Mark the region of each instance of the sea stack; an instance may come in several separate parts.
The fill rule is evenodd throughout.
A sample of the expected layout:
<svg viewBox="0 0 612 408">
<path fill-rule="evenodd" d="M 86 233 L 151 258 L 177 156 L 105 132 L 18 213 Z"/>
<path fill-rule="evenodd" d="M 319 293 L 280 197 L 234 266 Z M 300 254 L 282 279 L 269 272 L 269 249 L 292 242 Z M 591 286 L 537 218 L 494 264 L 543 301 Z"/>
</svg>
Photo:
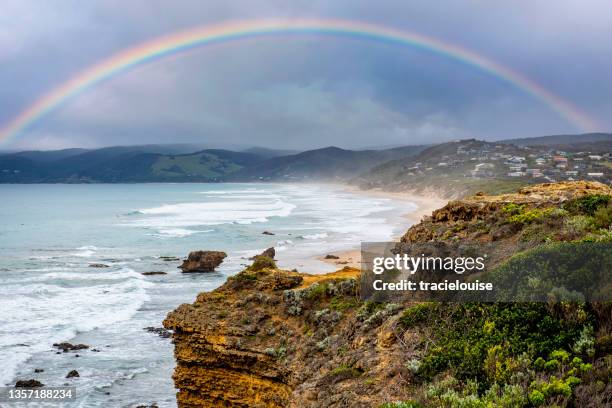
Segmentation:
<svg viewBox="0 0 612 408">
<path fill-rule="evenodd" d="M 227 256 L 226 252 L 218 251 L 193 251 L 188 256 L 188 257 L 179 268 L 185 273 L 198 272 L 213 272 L 217 266 L 219 266 Z"/>
</svg>

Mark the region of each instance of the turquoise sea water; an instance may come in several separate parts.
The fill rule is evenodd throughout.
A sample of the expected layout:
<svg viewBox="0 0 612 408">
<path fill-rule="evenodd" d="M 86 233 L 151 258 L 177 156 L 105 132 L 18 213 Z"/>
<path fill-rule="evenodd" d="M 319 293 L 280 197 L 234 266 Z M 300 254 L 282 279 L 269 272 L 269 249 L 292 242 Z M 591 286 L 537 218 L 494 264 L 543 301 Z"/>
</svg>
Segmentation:
<svg viewBox="0 0 612 408">
<path fill-rule="evenodd" d="M 335 268 L 314 259 L 317 255 L 358 246 L 361 241 L 389 240 L 408 226 L 399 216 L 416 208 L 408 202 L 360 195 L 329 185 L 268 184 L 135 184 L 131 185 L 0 185 L 0 385 L 13 384 L 16 379 L 37 379 L 49 386 L 68 384 L 77 386 L 78 401 L 70 406 L 89 407 L 126 407 L 155 402 L 161 407 L 176 407 L 171 376 L 174 367 L 173 348 L 169 340 L 142 329 L 149 326 L 159 327 L 166 314 L 180 304 L 193 301 L 198 292 L 214 289 L 245 266 L 247 258 L 270 246 L 276 247 L 279 266 L 311 272 L 326 272 Z M 185 257 L 190 250 L 224 250 L 229 256 L 216 273 L 183 275 L 177 268 L 180 262 L 166 262 L 160 256 Z M 87 350 L 57 354 L 51 344 L 62 341 L 87 344 L 100 351 Z M 80 374 L 79 378 L 65 379 L 66 374 L 75 368 Z M 165 271 L 168 275 L 142 276 L 146 271 Z M 93 263 L 106 264 L 107 268 L 90 268 Z M 263 235 L 262 231 L 271 231 L 276 235 Z M 35 373 L 35 368 L 42 368 L 45 372 Z"/>
</svg>

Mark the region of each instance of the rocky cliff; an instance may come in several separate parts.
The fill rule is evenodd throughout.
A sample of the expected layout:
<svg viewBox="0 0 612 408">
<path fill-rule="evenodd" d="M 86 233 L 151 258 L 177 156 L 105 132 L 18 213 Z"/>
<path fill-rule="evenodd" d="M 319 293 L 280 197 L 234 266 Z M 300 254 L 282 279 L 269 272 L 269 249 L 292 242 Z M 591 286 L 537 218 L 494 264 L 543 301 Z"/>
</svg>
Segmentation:
<svg viewBox="0 0 612 408">
<path fill-rule="evenodd" d="M 251 267 L 228 279 L 222 287 L 199 295 L 193 304 L 183 304 L 168 315 L 163 326 L 173 330 L 177 365 L 173 378 L 179 391 L 176 398 L 180 407 L 389 407 L 584 406 L 603 406 L 612 401 L 610 380 L 611 317 L 609 305 L 500 304 L 371 303 L 359 300 L 359 270 L 348 268 L 326 275 L 312 275 L 279 270 L 270 259 L 259 257 Z M 450 203 L 407 231 L 400 245 L 439 243 L 446 245 L 487 245 L 498 265 L 517 253 L 553 241 L 610 240 L 611 188 L 602 184 L 577 182 L 529 187 L 509 196 L 477 196 Z"/>
</svg>

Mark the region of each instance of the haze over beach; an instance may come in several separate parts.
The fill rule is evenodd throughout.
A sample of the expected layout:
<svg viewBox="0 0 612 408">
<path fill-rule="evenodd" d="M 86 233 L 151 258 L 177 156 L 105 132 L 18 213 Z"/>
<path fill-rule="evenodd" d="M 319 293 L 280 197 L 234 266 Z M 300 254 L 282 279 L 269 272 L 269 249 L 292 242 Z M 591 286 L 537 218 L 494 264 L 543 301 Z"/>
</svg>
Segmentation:
<svg viewBox="0 0 612 408">
<path fill-rule="evenodd" d="M 612 198 L 611 5 L 608 1 L 470 2 L 210 0 L 58 1 L 4 0 L 0 22 L 0 336 L 0 406 L 19 398 L 43 395 L 33 406 L 123 407 L 127 408 L 266 407 L 460 408 L 465 407 L 612 407 L 611 359 Z M 450 260 L 453 265 L 486 260 L 483 271 L 421 270 L 440 293 L 378 292 L 373 282 L 399 286 L 401 267 L 372 272 L 373 257 L 384 262 L 386 255 Z M 495 290 L 472 298 L 445 288 L 475 281 L 488 282 Z M 44 401 L 48 387 L 75 387 L 74 401 Z"/>
</svg>

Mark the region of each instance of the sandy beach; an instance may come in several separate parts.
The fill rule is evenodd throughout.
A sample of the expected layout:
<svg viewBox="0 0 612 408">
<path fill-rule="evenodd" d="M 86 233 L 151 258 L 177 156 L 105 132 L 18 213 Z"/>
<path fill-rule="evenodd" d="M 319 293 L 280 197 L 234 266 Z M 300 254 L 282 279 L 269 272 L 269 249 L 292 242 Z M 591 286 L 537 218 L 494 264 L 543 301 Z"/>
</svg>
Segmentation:
<svg viewBox="0 0 612 408">
<path fill-rule="evenodd" d="M 435 210 L 445 205 L 449 200 L 433 196 L 429 196 L 419 195 L 408 192 L 389 192 L 376 189 L 370 190 L 362 190 L 353 186 L 343 185 L 342 188 L 348 191 L 372 197 L 393 198 L 391 199 L 404 201 L 408 204 L 416 205 L 417 208 L 413 211 L 408 211 L 402 215 L 402 219 L 406 220 L 403 230 L 404 232 L 411 226 L 421 221 L 422 217 L 430 215 Z M 361 257 L 359 245 L 344 251 L 331 252 L 318 256 L 317 259 L 326 263 L 334 265 L 340 268 L 347 266 L 360 268 Z M 393 238 L 397 240 L 401 239 L 401 235 Z"/>
</svg>

